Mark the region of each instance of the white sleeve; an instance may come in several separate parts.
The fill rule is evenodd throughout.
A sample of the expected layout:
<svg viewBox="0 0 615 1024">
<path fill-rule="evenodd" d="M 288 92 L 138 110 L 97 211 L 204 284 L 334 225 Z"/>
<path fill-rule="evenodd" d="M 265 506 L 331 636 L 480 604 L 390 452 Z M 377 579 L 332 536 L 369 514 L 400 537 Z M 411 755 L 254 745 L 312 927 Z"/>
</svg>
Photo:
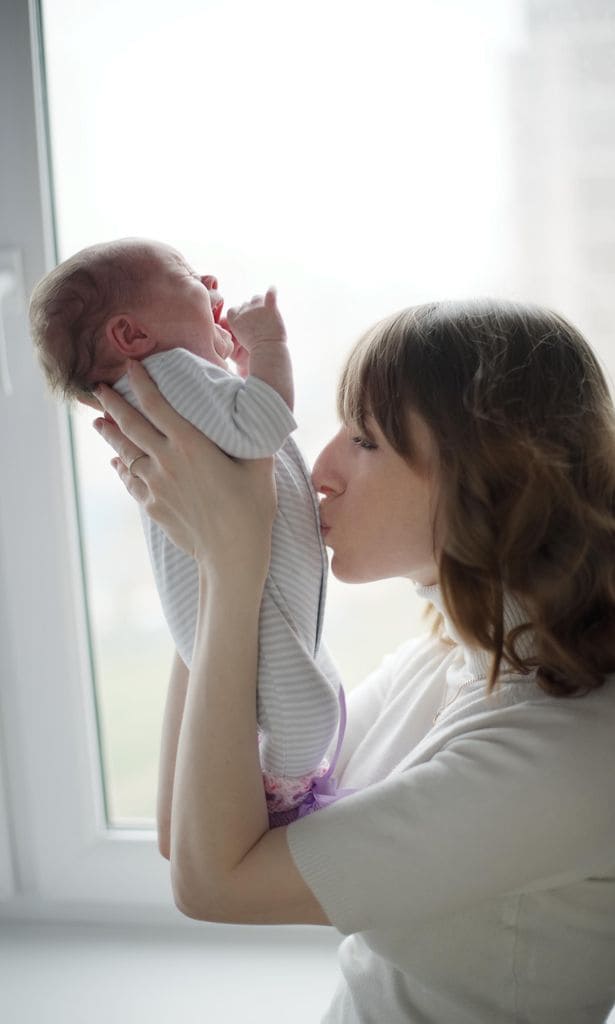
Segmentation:
<svg viewBox="0 0 615 1024">
<path fill-rule="evenodd" d="M 184 349 L 177 348 L 144 359 L 144 365 L 174 409 L 228 454 L 238 458 L 261 458 L 273 455 L 280 449 L 297 424 L 290 410 L 280 395 L 264 381 L 252 376 L 243 379 L 198 357 Z"/>
<path fill-rule="evenodd" d="M 496 896 L 525 889 L 557 887 L 612 868 L 615 844 L 613 781 L 615 774 L 615 701 L 611 698 L 605 714 L 594 694 L 580 700 L 550 700 L 512 706 L 497 712 L 467 721 L 466 732 L 452 737 L 433 757 L 290 825 L 287 832 L 289 846 L 297 867 L 334 924 L 344 934 L 376 928 L 411 928 L 436 917 L 462 911 Z"/>
</svg>

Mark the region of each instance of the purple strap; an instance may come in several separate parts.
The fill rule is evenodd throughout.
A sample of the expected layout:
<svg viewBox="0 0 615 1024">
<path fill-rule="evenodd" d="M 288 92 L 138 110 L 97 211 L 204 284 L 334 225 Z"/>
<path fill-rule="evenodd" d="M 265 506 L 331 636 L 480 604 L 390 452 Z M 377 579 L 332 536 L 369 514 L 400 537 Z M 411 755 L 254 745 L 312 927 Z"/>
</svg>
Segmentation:
<svg viewBox="0 0 615 1024">
<path fill-rule="evenodd" d="M 346 729 L 347 716 L 344 689 L 342 685 L 339 685 L 340 721 L 336 748 L 327 772 L 322 776 L 313 780 L 310 791 L 306 795 L 298 809 L 297 817 L 301 818 L 325 807 L 344 797 L 357 791 L 353 789 L 338 789 L 336 781 L 333 777 L 341 749 Z"/>
</svg>

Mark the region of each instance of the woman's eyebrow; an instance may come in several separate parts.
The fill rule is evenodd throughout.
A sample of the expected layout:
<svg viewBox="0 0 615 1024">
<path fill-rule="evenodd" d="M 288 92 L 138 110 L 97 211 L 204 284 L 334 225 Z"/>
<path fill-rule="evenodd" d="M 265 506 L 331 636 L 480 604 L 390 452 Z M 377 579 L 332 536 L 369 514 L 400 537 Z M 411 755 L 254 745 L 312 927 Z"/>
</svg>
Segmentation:
<svg viewBox="0 0 615 1024">
<path fill-rule="evenodd" d="M 362 428 L 370 440 L 375 440 L 375 436 L 378 429 L 376 421 L 371 413 L 367 412 L 364 416 L 363 421 L 363 428 Z"/>
<path fill-rule="evenodd" d="M 362 423 L 356 417 L 342 420 L 342 425 L 352 433 L 362 433 L 368 441 L 376 442 L 375 431 L 369 427 L 368 419 L 372 419 L 374 423 L 373 418 L 366 415 Z"/>
</svg>

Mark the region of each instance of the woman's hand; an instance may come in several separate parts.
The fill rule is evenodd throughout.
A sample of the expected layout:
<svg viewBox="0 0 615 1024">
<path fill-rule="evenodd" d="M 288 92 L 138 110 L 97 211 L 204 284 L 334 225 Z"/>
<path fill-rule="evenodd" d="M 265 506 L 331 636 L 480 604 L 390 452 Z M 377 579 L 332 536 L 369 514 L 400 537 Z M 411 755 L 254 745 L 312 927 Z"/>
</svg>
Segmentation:
<svg viewBox="0 0 615 1024">
<path fill-rule="evenodd" d="M 249 573 L 263 582 L 269 566 L 271 534 L 276 505 L 273 459 L 239 461 L 230 458 L 170 406 L 140 363 L 129 360 L 128 369 L 131 384 L 145 415 L 141 414 L 112 389 L 103 384 L 94 392 L 110 419 L 97 419 L 93 425 L 118 454 L 111 462 L 128 491 L 177 546 L 193 557 L 207 574 L 237 573 L 244 581 Z"/>
</svg>

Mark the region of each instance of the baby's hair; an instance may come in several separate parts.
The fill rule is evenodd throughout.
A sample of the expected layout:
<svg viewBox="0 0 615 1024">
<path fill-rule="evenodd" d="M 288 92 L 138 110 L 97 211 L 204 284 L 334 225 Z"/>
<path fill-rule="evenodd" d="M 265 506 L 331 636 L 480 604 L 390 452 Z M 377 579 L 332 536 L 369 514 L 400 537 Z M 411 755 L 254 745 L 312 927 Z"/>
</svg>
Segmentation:
<svg viewBox="0 0 615 1024">
<path fill-rule="evenodd" d="M 52 391 L 68 401 L 90 394 L 96 381 L 93 377 L 94 367 L 103 374 L 97 380 L 104 379 L 104 368 L 98 364 L 99 343 L 108 317 L 148 298 L 148 276 L 153 255 L 152 244 L 140 239 L 127 238 L 91 246 L 80 251 L 56 267 L 37 284 L 31 296 L 29 312 L 32 339 L 48 383 Z"/>
<path fill-rule="evenodd" d="M 536 668 L 538 685 L 556 697 L 583 693 L 599 686 L 615 667 L 615 412 L 605 376 L 589 344 L 576 328 L 556 312 L 530 305 L 488 299 L 463 302 L 437 302 L 407 309 L 375 325 L 359 341 L 342 372 L 337 406 L 342 420 L 362 425 L 371 414 L 395 450 L 417 467 L 408 412 L 419 413 L 433 434 L 438 452 L 439 497 L 434 516 L 434 537 L 442 537 L 438 579 L 452 621 L 466 641 L 493 653 L 489 689 L 494 687 L 503 655 L 523 675 Z M 527 609 L 528 623 L 505 635 L 503 620 L 504 593 L 511 593 Z M 534 633 L 536 655 L 529 658 L 515 652 L 515 640 L 531 629 Z"/>
</svg>

